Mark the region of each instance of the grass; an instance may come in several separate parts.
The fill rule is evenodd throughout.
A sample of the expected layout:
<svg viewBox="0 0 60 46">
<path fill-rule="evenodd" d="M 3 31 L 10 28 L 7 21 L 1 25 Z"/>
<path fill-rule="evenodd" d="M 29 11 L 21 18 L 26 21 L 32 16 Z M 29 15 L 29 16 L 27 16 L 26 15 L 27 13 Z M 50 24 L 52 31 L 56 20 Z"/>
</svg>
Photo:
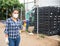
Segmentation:
<svg viewBox="0 0 60 46">
<path fill-rule="evenodd" d="M 45 38 L 46 35 L 42 34 L 39 34 L 39 37 L 44 38 Z"/>
</svg>

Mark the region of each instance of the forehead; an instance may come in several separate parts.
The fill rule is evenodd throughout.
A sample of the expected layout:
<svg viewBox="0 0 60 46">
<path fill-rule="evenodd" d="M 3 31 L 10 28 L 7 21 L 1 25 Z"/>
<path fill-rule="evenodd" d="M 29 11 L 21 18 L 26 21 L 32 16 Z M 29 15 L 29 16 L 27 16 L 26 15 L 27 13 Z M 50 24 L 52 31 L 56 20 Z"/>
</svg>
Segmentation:
<svg viewBox="0 0 60 46">
<path fill-rule="evenodd" d="M 19 11 L 18 10 L 14 10 L 13 13 L 18 13 Z"/>
</svg>

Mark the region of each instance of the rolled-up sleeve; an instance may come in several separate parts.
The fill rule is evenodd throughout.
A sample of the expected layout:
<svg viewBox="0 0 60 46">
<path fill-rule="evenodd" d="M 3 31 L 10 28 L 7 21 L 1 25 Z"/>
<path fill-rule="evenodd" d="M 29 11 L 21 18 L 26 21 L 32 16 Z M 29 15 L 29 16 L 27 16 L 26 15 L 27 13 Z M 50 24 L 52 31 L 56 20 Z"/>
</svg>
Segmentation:
<svg viewBox="0 0 60 46">
<path fill-rule="evenodd" d="M 9 28 L 8 24 L 9 26 L 8 20 L 6 20 L 6 24 L 4 32 L 6 34 L 8 34 L 8 26 Z"/>
</svg>

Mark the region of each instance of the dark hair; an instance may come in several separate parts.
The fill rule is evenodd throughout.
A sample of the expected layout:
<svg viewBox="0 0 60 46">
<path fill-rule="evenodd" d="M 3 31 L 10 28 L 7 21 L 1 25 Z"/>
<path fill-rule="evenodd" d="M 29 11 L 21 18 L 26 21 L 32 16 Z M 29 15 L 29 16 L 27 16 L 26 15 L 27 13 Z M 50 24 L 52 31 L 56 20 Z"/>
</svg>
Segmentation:
<svg viewBox="0 0 60 46">
<path fill-rule="evenodd" d="M 17 9 L 14 9 L 11 11 L 11 15 L 12 17 L 12 13 L 16 10 L 20 13 L 21 12 Z"/>
<path fill-rule="evenodd" d="M 14 9 L 13 8 L 12 13 L 16 10 L 19 12 L 19 10 L 18 9 Z"/>
</svg>

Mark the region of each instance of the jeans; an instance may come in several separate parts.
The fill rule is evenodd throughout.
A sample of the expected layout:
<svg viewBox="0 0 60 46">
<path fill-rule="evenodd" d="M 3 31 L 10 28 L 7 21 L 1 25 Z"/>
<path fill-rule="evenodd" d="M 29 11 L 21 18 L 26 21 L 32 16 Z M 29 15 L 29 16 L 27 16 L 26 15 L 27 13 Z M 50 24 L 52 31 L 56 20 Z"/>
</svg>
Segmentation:
<svg viewBox="0 0 60 46">
<path fill-rule="evenodd" d="M 20 37 L 19 37 L 15 39 L 9 38 L 8 37 L 9 42 L 9 46 L 19 46 L 20 41 Z"/>
</svg>

